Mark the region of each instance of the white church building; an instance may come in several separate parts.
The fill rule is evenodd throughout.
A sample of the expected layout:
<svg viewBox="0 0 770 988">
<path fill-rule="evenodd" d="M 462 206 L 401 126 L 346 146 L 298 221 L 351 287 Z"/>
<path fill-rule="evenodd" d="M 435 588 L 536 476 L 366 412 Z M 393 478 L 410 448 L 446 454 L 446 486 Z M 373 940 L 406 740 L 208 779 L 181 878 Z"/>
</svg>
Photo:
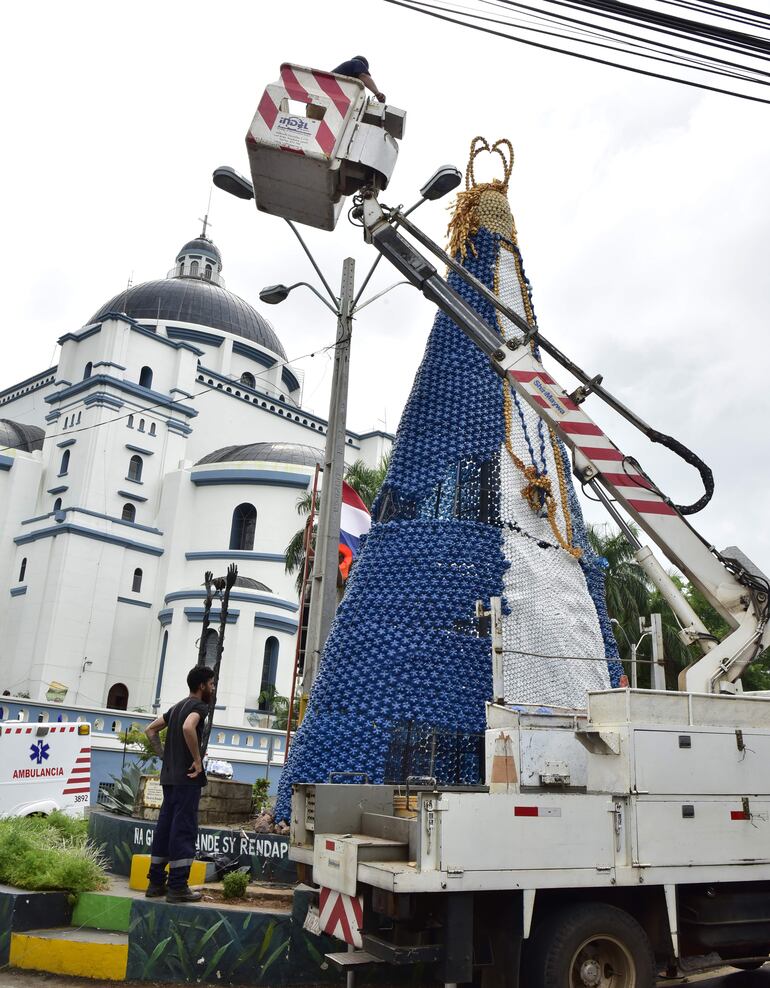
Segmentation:
<svg viewBox="0 0 770 988">
<path fill-rule="evenodd" d="M 164 708 L 184 693 L 186 673 L 196 660 L 202 627 L 205 569 L 220 577 L 234 561 L 242 579 L 232 592 L 217 705 L 219 722 L 234 725 L 259 723 L 259 694 L 271 684 L 284 696 L 290 688 L 298 624 L 295 577 L 285 572 L 284 549 L 302 522 L 296 511 L 297 496 L 309 488 L 325 442 L 327 421 L 302 410 L 302 372 L 291 366 L 271 325 L 252 306 L 223 287 L 221 253 L 209 239 L 200 236 L 184 245 L 168 278 L 129 287 L 100 308 L 83 328 L 62 336 L 60 363 L 0 393 L 0 689 L 43 701 L 55 689 L 66 704 L 153 711 Z M 377 464 L 393 439 L 384 432 L 347 433 L 347 460 Z M 210 624 L 217 629 L 220 615 L 215 602 Z M 206 645 L 213 650 L 215 630 Z"/>
</svg>

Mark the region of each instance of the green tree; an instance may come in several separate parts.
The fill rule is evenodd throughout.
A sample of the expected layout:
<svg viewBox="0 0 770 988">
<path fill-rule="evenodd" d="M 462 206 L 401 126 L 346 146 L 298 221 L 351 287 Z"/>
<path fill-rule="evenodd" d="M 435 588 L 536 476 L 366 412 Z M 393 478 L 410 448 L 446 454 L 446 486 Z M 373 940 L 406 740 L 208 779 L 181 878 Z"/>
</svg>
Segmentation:
<svg viewBox="0 0 770 988">
<path fill-rule="evenodd" d="M 627 659 L 629 650 L 626 642 L 636 642 L 639 637 L 639 617 L 649 614 L 650 584 L 646 575 L 634 559 L 634 549 L 619 530 L 615 530 L 609 524 L 588 526 L 588 539 L 593 550 L 607 561 L 607 568 L 605 572 L 605 589 L 607 608 L 610 617 L 620 625 L 622 632 L 616 635 L 622 656 Z"/>
<path fill-rule="evenodd" d="M 389 452 L 380 461 L 376 467 L 369 467 L 361 460 L 357 460 L 345 469 L 345 480 L 356 492 L 369 510 L 381 488 L 386 476 L 390 461 Z M 305 525 L 294 534 L 285 550 L 285 571 L 289 574 L 296 574 L 297 593 L 301 593 L 305 558 L 305 547 L 307 535 L 307 526 L 312 505 L 312 490 L 300 495 L 296 503 L 296 509 L 299 516 L 307 519 Z M 310 534 L 312 551 L 315 543 L 315 530 Z M 320 494 L 316 498 L 316 516 L 320 506 Z"/>
</svg>

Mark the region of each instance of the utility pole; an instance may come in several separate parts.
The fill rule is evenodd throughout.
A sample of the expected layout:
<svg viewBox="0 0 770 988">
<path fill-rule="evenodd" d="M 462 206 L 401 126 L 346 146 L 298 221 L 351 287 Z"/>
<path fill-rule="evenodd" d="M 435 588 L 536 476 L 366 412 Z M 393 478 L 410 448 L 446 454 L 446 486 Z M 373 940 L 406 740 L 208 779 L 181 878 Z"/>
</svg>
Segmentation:
<svg viewBox="0 0 770 988">
<path fill-rule="evenodd" d="M 651 656 L 652 660 L 651 673 L 651 688 L 655 690 L 666 690 L 662 618 L 660 613 L 651 613 L 649 629 L 651 636 Z"/>
<path fill-rule="evenodd" d="M 343 263 L 329 417 L 324 458 L 324 473 L 311 586 L 311 599 L 306 644 L 300 717 L 304 716 L 304 710 L 318 671 L 322 649 L 327 638 L 336 607 L 336 592 L 339 551 L 342 485 L 343 481 L 346 432 L 346 422 L 355 265 L 354 259 L 348 257 Z"/>
</svg>

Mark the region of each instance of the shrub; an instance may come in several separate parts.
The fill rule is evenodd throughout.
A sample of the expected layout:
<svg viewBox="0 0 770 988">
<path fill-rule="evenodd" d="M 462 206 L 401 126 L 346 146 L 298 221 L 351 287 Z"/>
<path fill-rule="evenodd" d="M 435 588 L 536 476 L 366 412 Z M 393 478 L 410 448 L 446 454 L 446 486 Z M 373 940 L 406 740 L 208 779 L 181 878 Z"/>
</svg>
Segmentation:
<svg viewBox="0 0 770 988">
<path fill-rule="evenodd" d="M 265 808 L 268 802 L 269 784 L 269 779 L 260 778 L 253 783 L 252 790 L 252 800 L 253 808 L 256 813 L 261 813 Z"/>
<path fill-rule="evenodd" d="M 245 894 L 248 883 L 248 875 L 241 871 L 234 871 L 225 875 L 223 881 L 223 894 L 225 899 L 231 899 L 242 898 Z"/>
<path fill-rule="evenodd" d="M 0 820 L 0 882 L 31 890 L 62 890 L 74 892 L 92 891 L 106 888 L 108 884 L 103 856 L 87 839 L 87 823 L 66 817 L 58 812 L 46 818 L 11 818 Z"/>
</svg>

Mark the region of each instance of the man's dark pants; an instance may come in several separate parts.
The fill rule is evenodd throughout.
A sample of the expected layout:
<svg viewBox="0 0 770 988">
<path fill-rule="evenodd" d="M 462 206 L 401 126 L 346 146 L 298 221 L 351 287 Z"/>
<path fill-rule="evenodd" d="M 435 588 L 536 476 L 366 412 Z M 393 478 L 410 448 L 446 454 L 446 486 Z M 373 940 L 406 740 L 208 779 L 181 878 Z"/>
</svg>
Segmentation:
<svg viewBox="0 0 770 988">
<path fill-rule="evenodd" d="M 166 883 L 165 866 L 169 865 L 168 886 L 172 889 L 185 888 L 188 882 L 190 866 L 195 856 L 198 827 L 198 809 L 202 788 L 196 785 L 163 785 L 164 797 L 153 839 L 151 851 L 151 864 L 148 876 L 151 886 L 162 886 Z"/>
</svg>

